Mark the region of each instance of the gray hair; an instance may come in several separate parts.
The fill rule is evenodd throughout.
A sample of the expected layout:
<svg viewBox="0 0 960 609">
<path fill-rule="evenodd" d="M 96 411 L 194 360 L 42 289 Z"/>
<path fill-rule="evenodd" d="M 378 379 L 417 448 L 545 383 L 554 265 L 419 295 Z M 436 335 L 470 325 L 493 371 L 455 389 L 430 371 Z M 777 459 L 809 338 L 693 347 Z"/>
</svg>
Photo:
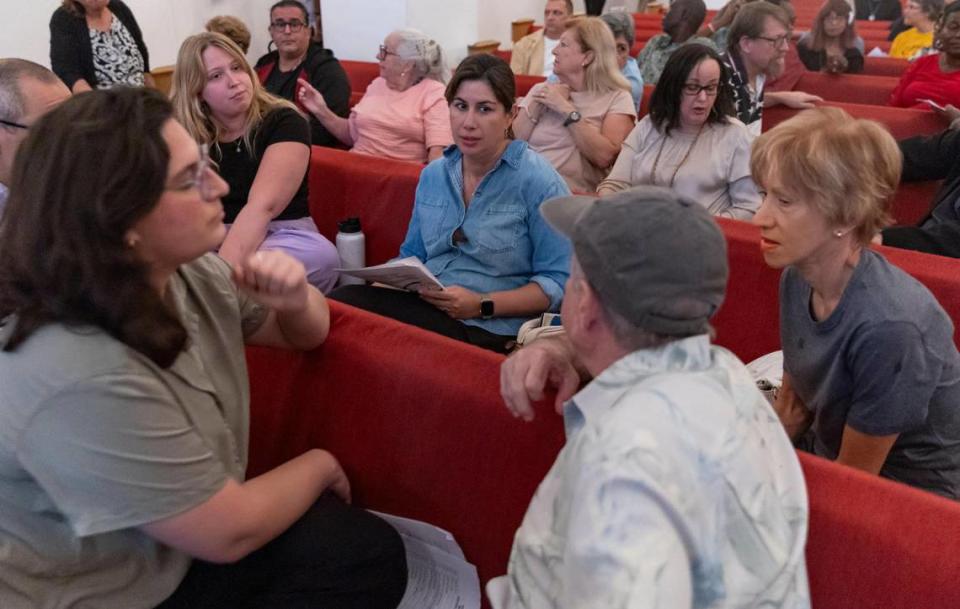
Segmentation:
<svg viewBox="0 0 960 609">
<path fill-rule="evenodd" d="M 614 39 L 621 36 L 627 41 L 628 45 L 632 48 L 635 42 L 635 22 L 631 15 L 627 13 L 618 11 L 604 14 L 600 18 L 605 22 L 612 32 Z"/>
<path fill-rule="evenodd" d="M 59 79 L 52 71 L 34 62 L 22 59 L 12 58 L 2 58 L 0 62 L 0 118 L 11 121 L 18 122 L 24 114 L 25 101 L 20 84 L 22 79 L 29 78 L 45 83 L 56 83 Z"/>
<path fill-rule="evenodd" d="M 449 74 L 446 65 L 442 49 L 439 44 L 418 30 L 414 29 L 403 29 L 392 33 L 398 37 L 397 53 L 400 59 L 414 62 L 414 72 L 421 77 L 436 80 L 442 83 L 446 82 Z"/>
</svg>

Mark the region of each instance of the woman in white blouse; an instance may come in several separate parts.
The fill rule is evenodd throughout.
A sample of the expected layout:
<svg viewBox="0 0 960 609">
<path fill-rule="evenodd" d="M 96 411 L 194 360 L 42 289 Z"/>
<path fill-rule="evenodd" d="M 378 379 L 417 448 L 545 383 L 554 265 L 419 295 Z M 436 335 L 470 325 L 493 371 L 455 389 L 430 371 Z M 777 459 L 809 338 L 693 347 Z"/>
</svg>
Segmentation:
<svg viewBox="0 0 960 609">
<path fill-rule="evenodd" d="M 688 44 L 675 51 L 667 63 L 652 97 L 649 114 L 640 121 L 624 142 L 618 158 L 609 175 L 597 188 L 600 195 L 643 184 L 651 184 L 669 187 L 704 206 L 714 215 L 749 220 L 758 208 L 761 198 L 749 170 L 751 137 L 746 127 L 734 116 L 733 96 L 723 64 L 715 51 L 703 45 Z"/>
</svg>

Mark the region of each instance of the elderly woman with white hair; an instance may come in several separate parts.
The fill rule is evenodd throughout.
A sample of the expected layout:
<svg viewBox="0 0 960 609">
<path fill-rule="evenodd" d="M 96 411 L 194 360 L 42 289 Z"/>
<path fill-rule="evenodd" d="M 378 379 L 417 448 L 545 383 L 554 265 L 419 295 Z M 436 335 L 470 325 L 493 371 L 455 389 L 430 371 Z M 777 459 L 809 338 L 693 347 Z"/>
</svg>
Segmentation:
<svg viewBox="0 0 960 609">
<path fill-rule="evenodd" d="M 453 143 L 448 106 L 444 96 L 446 71 L 442 48 L 418 30 L 406 29 L 393 32 L 386 37 L 378 52 L 380 76 L 370 84 L 361 100 L 352 110 L 348 118 L 340 117 L 328 108 L 323 96 L 307 82 L 301 78 L 300 103 L 320 121 L 326 129 L 354 151 L 393 159 L 427 162 L 438 158 L 445 147 Z"/>
</svg>

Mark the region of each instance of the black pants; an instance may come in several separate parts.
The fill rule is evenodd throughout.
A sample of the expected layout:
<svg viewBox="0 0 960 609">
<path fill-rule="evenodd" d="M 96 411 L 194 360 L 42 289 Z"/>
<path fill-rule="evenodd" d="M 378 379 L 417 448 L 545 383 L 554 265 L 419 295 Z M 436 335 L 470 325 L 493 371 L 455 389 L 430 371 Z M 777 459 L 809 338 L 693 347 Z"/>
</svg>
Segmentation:
<svg viewBox="0 0 960 609">
<path fill-rule="evenodd" d="M 362 309 L 412 325 L 473 345 L 500 353 L 508 353 L 515 344 L 516 337 L 495 334 L 474 326 L 465 324 L 449 316 L 421 298 L 415 293 L 392 289 L 362 285 L 350 285 L 340 287 L 331 292 L 327 297 Z"/>
<path fill-rule="evenodd" d="M 599 16 L 602 12 L 606 0 L 585 0 L 586 13 L 590 16 Z"/>
<path fill-rule="evenodd" d="M 195 560 L 178 589 L 156 609 L 395 609 L 405 592 L 407 569 L 403 544 L 399 535 L 390 525 L 369 512 L 349 506 L 330 493 L 326 493 L 296 522 L 285 532 L 258 550 L 233 564 L 216 564 Z"/>
</svg>

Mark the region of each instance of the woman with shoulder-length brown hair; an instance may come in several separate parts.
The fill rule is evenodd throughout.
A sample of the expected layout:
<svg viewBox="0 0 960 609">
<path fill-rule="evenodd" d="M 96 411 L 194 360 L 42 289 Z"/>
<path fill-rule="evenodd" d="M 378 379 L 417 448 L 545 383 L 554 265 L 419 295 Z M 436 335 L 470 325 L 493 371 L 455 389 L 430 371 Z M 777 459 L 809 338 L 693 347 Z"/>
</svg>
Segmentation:
<svg viewBox="0 0 960 609">
<path fill-rule="evenodd" d="M 149 72 L 149 56 L 140 28 L 130 9 L 120 0 L 64 0 L 53 14 L 49 25 L 51 34 L 50 55 L 52 69 L 74 93 L 119 85 L 154 86 Z"/>
<path fill-rule="evenodd" d="M 320 234 L 309 212 L 308 185 L 311 140 L 309 123 L 291 102 L 272 95 L 264 89 L 241 51 L 234 42 L 221 34 L 206 32 L 187 38 L 181 46 L 172 80 L 171 96 L 177 118 L 197 142 L 208 146 L 220 173 L 230 186 L 230 192 L 223 199 L 229 231 L 218 253 L 234 264 L 258 250 L 282 250 L 305 265 L 309 282 L 325 293 L 337 282 L 338 255 L 333 244 Z"/>
<path fill-rule="evenodd" d="M 814 19 L 811 30 L 797 41 L 797 51 L 801 60 L 808 70 L 836 73 L 858 73 L 863 71 L 864 59 L 864 42 L 857 34 L 854 23 L 851 19 L 852 7 L 844 0 L 827 0 Z"/>
<path fill-rule="evenodd" d="M 578 192 L 594 192 L 616 159 L 624 140 L 634 126 L 636 115 L 629 83 L 623 76 L 618 65 L 614 38 L 608 26 L 598 17 L 568 20 L 567 27 L 553 53 L 555 57 L 553 72 L 559 83 L 537 83 L 519 103 L 519 111 L 513 123 L 513 129 L 517 138 L 528 142 L 533 150 L 545 156 L 564 178 L 571 189 Z"/>
<path fill-rule="evenodd" d="M 174 119 L 171 105 L 158 92 L 126 87 L 74 96 L 32 126 L 15 162 L 8 209 L 0 222 L 0 430 L 0 556 L 0 607 L 78 607 L 157 609 L 302 606 L 395 607 L 404 591 L 406 573 L 402 541 L 389 526 L 366 511 L 350 508 L 350 485 L 335 457 L 316 448 L 246 481 L 249 425 L 249 393 L 244 344 L 310 349 L 325 341 L 330 324 L 326 299 L 307 283 L 302 266 L 281 251 L 254 253 L 232 268 L 211 252 L 225 236 L 221 199 L 228 187 L 211 167 L 204 151 Z"/>
<path fill-rule="evenodd" d="M 750 168 L 765 197 L 753 220 L 760 229 L 762 255 L 769 266 L 784 269 L 780 285 L 780 324 L 784 363 L 784 383 L 774 406 L 791 437 L 800 438 L 809 428 L 804 444 L 820 456 L 955 499 L 960 497 L 960 356 L 953 341 L 953 323 L 928 289 L 867 246 L 880 229 L 889 222 L 889 207 L 900 178 L 902 159 L 897 143 L 883 126 L 871 121 L 855 119 L 836 107 L 806 111 L 761 135 L 754 143 Z"/>
</svg>

